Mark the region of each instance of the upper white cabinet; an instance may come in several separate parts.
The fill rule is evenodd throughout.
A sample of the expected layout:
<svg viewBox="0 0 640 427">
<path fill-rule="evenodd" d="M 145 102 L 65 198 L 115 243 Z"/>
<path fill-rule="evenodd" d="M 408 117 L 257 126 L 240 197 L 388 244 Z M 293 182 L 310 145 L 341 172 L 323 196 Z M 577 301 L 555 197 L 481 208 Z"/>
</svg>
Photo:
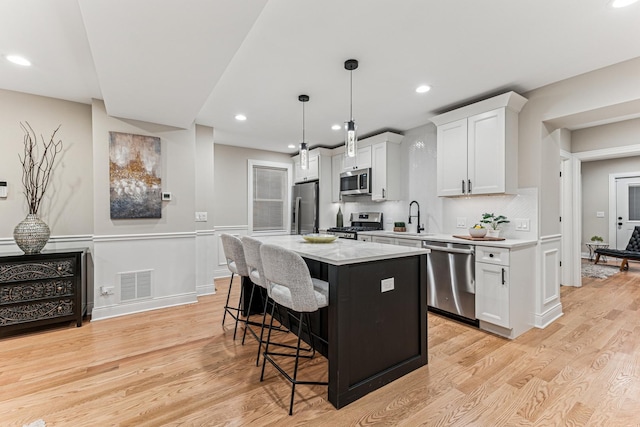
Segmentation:
<svg viewBox="0 0 640 427">
<path fill-rule="evenodd" d="M 400 143 L 403 136 L 396 134 L 389 134 L 396 137 L 390 137 L 387 132 L 383 141 L 375 143 L 371 147 L 371 168 L 372 179 L 371 200 L 375 201 L 398 200 L 402 197 L 401 193 L 400 176 Z"/>
<path fill-rule="evenodd" d="M 342 169 L 346 171 L 351 170 L 362 169 L 371 167 L 372 163 L 372 147 L 369 145 L 365 146 L 359 146 L 357 150 L 356 157 L 348 157 L 343 154 L 343 165 Z"/>
<path fill-rule="evenodd" d="M 437 192 L 439 196 L 451 196 L 506 193 L 513 193 L 517 192 L 518 136 L 518 114 L 527 100 L 514 92 L 504 94 L 442 114 L 431 119 L 437 126 Z"/>
<path fill-rule="evenodd" d="M 309 165 L 308 169 L 302 169 L 301 167 L 299 155 L 293 157 L 294 169 L 293 173 L 294 183 L 297 183 L 319 179 L 319 156 L 317 153 L 313 154 L 310 151 L 309 156 Z"/>
</svg>

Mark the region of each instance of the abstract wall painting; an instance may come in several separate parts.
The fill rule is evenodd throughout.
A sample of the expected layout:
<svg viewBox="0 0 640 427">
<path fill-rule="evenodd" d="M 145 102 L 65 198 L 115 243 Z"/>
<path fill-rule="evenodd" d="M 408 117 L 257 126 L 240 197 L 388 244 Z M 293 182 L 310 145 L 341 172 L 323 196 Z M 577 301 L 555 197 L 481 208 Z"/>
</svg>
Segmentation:
<svg viewBox="0 0 640 427">
<path fill-rule="evenodd" d="M 109 132 L 110 182 L 110 215 L 111 219 L 161 218 L 162 201 L 161 196 L 161 145 L 160 138 L 156 137 L 115 132 Z"/>
</svg>

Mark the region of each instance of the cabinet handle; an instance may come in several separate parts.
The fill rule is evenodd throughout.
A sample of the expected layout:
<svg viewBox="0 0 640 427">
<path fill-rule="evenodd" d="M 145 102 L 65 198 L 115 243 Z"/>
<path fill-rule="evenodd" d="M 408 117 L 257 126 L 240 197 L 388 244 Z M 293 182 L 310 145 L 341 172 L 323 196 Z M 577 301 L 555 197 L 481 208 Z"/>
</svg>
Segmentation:
<svg viewBox="0 0 640 427">
<path fill-rule="evenodd" d="M 493 252 L 492 254 L 491 252 L 489 255 L 490 258 L 493 258 L 494 256 Z"/>
<path fill-rule="evenodd" d="M 468 181 L 468 193 L 471 194 L 472 192 L 472 186 L 470 178 Z"/>
<path fill-rule="evenodd" d="M 462 182 L 462 194 L 465 194 L 465 180 L 460 181 Z"/>
<path fill-rule="evenodd" d="M 385 198 L 385 190 L 383 187 L 382 192 L 382 198 Z"/>
<path fill-rule="evenodd" d="M 502 273 L 502 285 L 505 285 L 506 281 L 505 280 L 505 269 L 503 268 L 501 269 Z"/>
</svg>

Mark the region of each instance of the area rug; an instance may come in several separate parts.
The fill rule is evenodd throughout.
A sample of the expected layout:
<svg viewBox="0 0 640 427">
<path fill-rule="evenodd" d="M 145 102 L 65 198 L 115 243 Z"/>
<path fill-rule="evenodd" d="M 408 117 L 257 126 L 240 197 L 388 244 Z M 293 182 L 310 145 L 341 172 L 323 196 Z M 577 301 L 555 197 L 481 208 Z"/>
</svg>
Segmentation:
<svg viewBox="0 0 640 427">
<path fill-rule="evenodd" d="M 24 424 L 23 427 L 46 427 L 46 424 L 44 420 L 40 419 L 37 420 L 28 424 Z"/>
<path fill-rule="evenodd" d="M 588 264 L 584 263 L 586 264 L 582 264 L 582 276 L 585 277 L 604 279 L 609 277 L 619 272 L 619 267 L 613 266 L 593 264 Z"/>
</svg>

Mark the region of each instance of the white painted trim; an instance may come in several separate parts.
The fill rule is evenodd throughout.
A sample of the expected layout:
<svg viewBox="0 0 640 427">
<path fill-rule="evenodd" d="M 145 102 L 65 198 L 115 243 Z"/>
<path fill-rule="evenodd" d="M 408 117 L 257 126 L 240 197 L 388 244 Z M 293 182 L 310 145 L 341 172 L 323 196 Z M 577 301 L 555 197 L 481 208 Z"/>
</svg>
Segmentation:
<svg viewBox="0 0 640 427">
<path fill-rule="evenodd" d="M 540 238 L 540 242 L 542 243 L 546 243 L 554 241 L 561 240 L 562 236 L 562 234 L 552 234 L 554 235 L 550 235 L 542 236 Z"/>
<path fill-rule="evenodd" d="M 200 237 L 201 236 L 215 235 L 216 234 L 216 230 L 214 229 L 210 229 L 212 230 L 196 230 L 196 236 Z"/>
<path fill-rule="evenodd" d="M 195 238 L 197 232 L 193 231 L 194 232 L 184 232 L 162 233 L 138 234 L 110 235 L 94 236 L 93 241 L 96 242 L 121 241 L 136 240 L 170 239 Z"/>
<path fill-rule="evenodd" d="M 546 328 L 550 324 L 559 318 L 563 315 L 562 308 L 562 304 L 558 303 L 541 314 L 536 314 L 534 317 L 534 323 L 535 327 L 542 329 Z"/>
<path fill-rule="evenodd" d="M 212 284 L 200 285 L 196 286 L 196 293 L 198 296 L 216 294 L 216 290 L 215 283 L 210 283 Z"/>
<path fill-rule="evenodd" d="M 247 203 L 247 223 L 248 225 L 247 230 L 249 234 L 253 234 L 253 170 L 255 166 L 259 166 L 275 168 L 286 169 L 287 173 L 287 194 L 285 198 L 287 205 L 285 209 L 284 220 L 285 230 L 287 234 L 289 234 L 291 225 L 287 219 L 291 218 L 291 189 L 293 184 L 292 167 L 292 163 L 286 163 L 248 159 L 247 178 L 247 186 L 248 184 L 247 194 L 248 198 Z"/>
<path fill-rule="evenodd" d="M 580 161 L 590 161 L 611 159 L 615 158 L 635 156 L 640 155 L 640 144 L 634 144 L 625 146 L 606 148 L 582 152 L 572 153 L 574 157 Z"/>
<path fill-rule="evenodd" d="M 224 232 L 230 230 L 248 230 L 248 225 L 228 225 L 226 226 L 216 226 L 215 230 L 217 231 L 215 232 Z"/>
<path fill-rule="evenodd" d="M 61 236 L 50 236 L 48 243 L 68 243 L 85 242 L 90 243 L 94 240 L 92 235 L 65 235 Z M 8 237 L 10 238 L 0 238 L 0 246 L 5 245 L 15 245 L 15 239 Z"/>
<path fill-rule="evenodd" d="M 609 174 L 609 227 L 608 225 L 609 236 L 608 240 L 611 248 L 617 248 L 617 236 L 615 215 L 617 214 L 616 193 L 617 195 L 616 180 L 619 178 L 632 178 L 640 176 L 640 172 L 631 172 L 627 173 L 615 173 Z M 629 242 L 625 242 L 625 244 Z"/>
<path fill-rule="evenodd" d="M 194 292 L 178 295 L 174 295 L 166 297 L 154 298 L 149 300 L 139 301 L 108 306 L 98 307 L 93 308 L 91 320 L 93 321 L 102 320 L 114 317 L 143 312 L 162 308 L 197 303 L 197 294 Z"/>
</svg>

